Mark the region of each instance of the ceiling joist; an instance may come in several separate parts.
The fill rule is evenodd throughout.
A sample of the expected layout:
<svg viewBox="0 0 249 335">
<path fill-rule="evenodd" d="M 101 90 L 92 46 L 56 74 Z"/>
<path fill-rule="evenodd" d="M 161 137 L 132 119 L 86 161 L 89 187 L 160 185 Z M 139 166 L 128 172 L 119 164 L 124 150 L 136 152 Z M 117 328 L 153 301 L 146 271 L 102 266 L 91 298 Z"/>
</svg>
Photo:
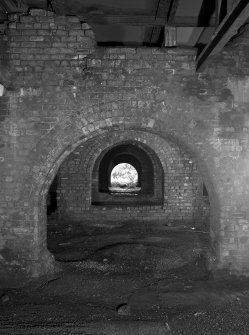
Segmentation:
<svg viewBox="0 0 249 335">
<path fill-rule="evenodd" d="M 167 24 L 170 25 L 174 25 L 174 21 L 176 14 L 176 13 L 180 0 L 171 0 L 167 15 Z"/>
<path fill-rule="evenodd" d="M 217 27 L 217 22 L 216 17 L 212 17 L 210 18 L 208 23 L 203 22 L 196 16 L 190 17 L 192 16 L 175 16 L 174 19 L 174 23 L 172 24 L 167 24 L 170 25 L 180 27 Z"/>
<path fill-rule="evenodd" d="M 86 21 L 90 24 L 119 24 L 124 25 L 145 26 L 163 26 L 165 22 L 165 18 L 159 18 L 155 19 L 153 16 L 137 15 L 104 15 L 88 13 L 83 13 L 85 14 L 80 14 L 78 15 L 81 20 L 85 20 Z"/>
<path fill-rule="evenodd" d="M 82 6 L 80 10 L 76 13 L 81 19 L 86 21 L 90 24 L 115 24 L 135 26 L 158 27 L 162 27 L 166 25 L 182 27 L 193 27 L 202 26 L 199 21 L 197 16 L 176 16 L 176 13 L 180 0 L 158 0 L 157 4 L 157 8 L 155 8 L 156 15 L 150 14 L 152 15 L 141 14 L 124 11 L 114 11 L 110 12 L 110 8 L 108 9 L 105 8 L 95 12 L 87 10 L 87 7 Z M 4 14 L 9 13 L 19 12 L 21 11 L 26 12 L 28 8 L 28 3 L 31 8 L 33 2 L 38 8 L 51 9 L 51 4 L 54 11 L 58 14 L 74 14 L 75 12 L 73 5 L 70 7 L 69 3 L 64 0 L 35 0 L 31 1 L 23 0 L 0 0 L 0 12 Z M 215 26 L 216 22 L 212 19 L 207 26 Z M 85 0 L 81 0 L 83 4 Z"/>
<path fill-rule="evenodd" d="M 87 21 L 90 24 L 116 24 L 136 26 L 164 26 L 167 22 L 165 17 L 157 17 L 156 20 L 153 16 L 137 15 L 110 15 L 90 14 L 87 13 L 83 14 L 79 14 L 80 19 Z M 200 24 L 197 17 L 188 17 L 182 16 L 180 17 L 175 17 L 173 26 L 184 27 L 196 27 L 200 26 Z M 210 27 L 216 27 L 216 19 L 211 19 L 208 25 Z M 169 22 L 168 25 L 172 25 Z"/>
<path fill-rule="evenodd" d="M 160 45 L 159 44 L 160 39 L 161 41 L 161 38 L 160 38 L 162 34 L 163 27 L 159 26 L 154 26 L 156 27 L 148 27 L 145 29 L 144 40 L 143 45 L 146 46 L 161 46 L 162 44 L 163 38 Z"/>
<path fill-rule="evenodd" d="M 238 30 L 245 22 L 249 16 L 249 0 L 239 0 L 232 9 L 226 16 L 216 30 L 210 41 L 203 50 L 197 58 L 196 65 L 196 70 L 201 70 L 211 55 L 219 53 L 222 49 L 232 37 L 236 34 Z"/>
<path fill-rule="evenodd" d="M 7 13 L 17 12 L 20 11 L 23 7 L 27 8 L 27 6 L 24 6 L 21 0 L 1 0 L 0 3 L 0 7 L 2 10 L 3 11 Z"/>
<path fill-rule="evenodd" d="M 162 46 L 163 38 L 161 38 L 163 35 L 163 26 L 165 25 L 166 21 L 166 17 L 169 5 L 169 1 L 167 0 L 158 0 L 156 10 L 155 8 L 155 13 L 154 17 L 155 21 L 159 18 L 163 19 L 164 20 L 164 24 L 160 26 L 156 25 L 151 27 L 146 27 L 145 32 L 146 32 L 145 37 L 144 43 L 142 43 L 146 46 L 156 46 L 160 47 Z"/>
</svg>

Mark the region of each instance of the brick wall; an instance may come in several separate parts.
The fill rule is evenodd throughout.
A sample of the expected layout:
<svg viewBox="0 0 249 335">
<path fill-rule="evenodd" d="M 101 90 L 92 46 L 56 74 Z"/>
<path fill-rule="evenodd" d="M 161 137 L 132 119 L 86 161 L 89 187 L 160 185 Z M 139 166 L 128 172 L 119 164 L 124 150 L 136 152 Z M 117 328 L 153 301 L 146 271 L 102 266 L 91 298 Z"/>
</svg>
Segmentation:
<svg viewBox="0 0 249 335">
<path fill-rule="evenodd" d="M 4 36 L 5 42 L 4 59 L 12 76 L 11 89 L 6 90 L 3 100 L 8 111 L 2 116 L 1 129 L 3 147 L 1 147 L 0 244 L 1 279 L 7 273 L 20 273 L 34 275 L 45 273 L 53 263 L 46 247 L 46 198 L 50 185 L 66 158 L 77 148 L 91 141 L 102 144 L 102 137 L 110 133 L 116 134 L 112 141 L 123 141 L 125 134 L 133 131 L 152 137 L 148 145 L 154 150 L 162 163 L 166 161 L 164 147 L 173 144 L 180 154 L 180 161 L 188 167 L 196 167 L 208 190 L 210 203 L 210 234 L 216 260 L 215 267 L 246 273 L 249 269 L 249 213 L 248 209 L 249 193 L 248 183 L 249 179 L 248 135 L 249 131 L 248 105 L 249 101 L 249 70 L 248 43 L 227 46 L 222 53 L 210 59 L 204 71 L 200 73 L 195 72 L 195 51 L 182 49 L 132 48 L 95 48 L 94 35 L 90 27 L 75 17 L 64 17 L 40 10 L 33 10 L 29 14 L 10 17 Z M 178 180 L 183 177 L 180 166 Z M 108 146 L 105 141 L 102 151 Z M 157 143 L 158 137 L 163 143 Z"/>
<path fill-rule="evenodd" d="M 95 44 L 94 36 L 93 32 L 87 24 L 80 22 L 78 18 L 74 16 L 56 16 L 51 12 L 47 12 L 37 9 L 32 9 L 29 15 L 10 15 L 7 33 L 9 42 L 8 45 L 10 56 L 9 63 L 16 72 L 15 85 L 17 87 L 23 86 L 35 89 L 34 84 L 39 87 L 49 82 L 49 86 L 67 86 L 70 90 L 74 85 L 75 77 L 84 71 L 85 65 L 85 58 L 91 51 Z"/>
</svg>

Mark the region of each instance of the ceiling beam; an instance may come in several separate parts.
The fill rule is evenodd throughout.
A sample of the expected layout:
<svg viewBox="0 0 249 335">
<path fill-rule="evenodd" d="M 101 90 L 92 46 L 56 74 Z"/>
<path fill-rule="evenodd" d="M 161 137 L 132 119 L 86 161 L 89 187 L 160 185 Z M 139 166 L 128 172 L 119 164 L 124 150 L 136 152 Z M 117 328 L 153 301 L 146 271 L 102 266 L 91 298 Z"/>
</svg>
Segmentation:
<svg viewBox="0 0 249 335">
<path fill-rule="evenodd" d="M 210 18 L 208 23 L 204 22 L 202 22 L 197 16 L 190 17 L 192 16 L 175 16 L 174 19 L 174 24 L 167 23 L 169 24 L 167 25 L 171 25 L 179 27 L 217 27 L 217 22 L 216 17 L 212 17 Z"/>
<path fill-rule="evenodd" d="M 0 0 L 0 8 L 7 13 L 18 12 L 22 9 L 24 8 L 27 9 L 27 6 L 23 4 L 22 0 Z"/>
<path fill-rule="evenodd" d="M 3 12 L 0 12 L 0 23 L 1 23 L 7 20 L 7 14 Z"/>
<path fill-rule="evenodd" d="M 201 70 L 208 59 L 211 55 L 219 53 L 222 49 L 232 37 L 236 34 L 238 30 L 245 22 L 249 16 L 249 0 L 239 0 L 232 9 L 226 16 L 221 23 L 215 32 L 210 41 L 203 50 L 197 58 L 196 63 L 196 69 Z"/>
<path fill-rule="evenodd" d="M 154 46 L 161 47 L 163 42 L 163 27 L 159 26 L 155 26 L 157 27 L 146 27 L 145 30 L 143 44 L 145 46 Z"/>
<path fill-rule="evenodd" d="M 174 25 L 174 21 L 176 14 L 176 13 L 180 0 L 171 0 L 167 15 L 167 24 L 170 25 Z"/>
<path fill-rule="evenodd" d="M 163 18 L 165 21 L 164 25 L 166 24 L 167 20 L 167 14 L 169 10 L 170 6 L 170 4 L 171 0 L 157 0 L 157 6 L 156 10 L 155 19 L 158 18 Z"/>
<path fill-rule="evenodd" d="M 167 18 L 167 14 L 169 6 L 169 1 L 167 0 L 157 0 L 157 5 L 154 16 L 155 22 L 159 17 L 162 18 L 165 22 L 163 26 L 158 26 L 146 27 L 145 31 L 146 31 L 144 43 L 143 44 L 147 46 L 155 46 L 161 47 L 163 42 L 163 31 L 163 27 L 166 23 Z"/>
<path fill-rule="evenodd" d="M 235 0 L 227 0 L 227 12 L 231 12 L 229 11 L 232 9 L 235 2 Z"/>
<path fill-rule="evenodd" d="M 112 15 L 104 14 L 106 15 L 100 14 L 92 14 L 84 13 L 78 15 L 81 20 L 85 20 L 90 24 L 116 24 L 127 25 L 142 26 L 146 25 L 151 26 L 156 26 L 160 25 L 163 26 L 164 19 L 160 18 L 156 19 L 152 16 L 136 15 Z"/>
<path fill-rule="evenodd" d="M 166 23 L 166 19 L 163 17 L 159 17 L 159 15 L 156 19 L 152 16 L 140 15 L 112 15 L 104 14 L 106 15 L 100 14 L 84 13 L 82 14 L 78 14 L 78 16 L 82 21 L 86 21 L 90 24 L 116 24 L 136 26 L 159 26 L 163 27 Z M 175 17 L 173 26 L 184 27 L 192 27 L 203 26 L 199 22 L 197 17 Z M 215 18 L 211 19 L 208 25 L 210 27 L 216 27 L 216 22 Z M 167 24 L 170 25 L 172 24 Z"/>
<path fill-rule="evenodd" d="M 217 19 L 218 25 L 221 23 L 227 14 L 228 12 L 227 7 L 228 9 L 228 1 L 226 0 L 217 0 L 216 3 L 216 7 Z"/>
</svg>

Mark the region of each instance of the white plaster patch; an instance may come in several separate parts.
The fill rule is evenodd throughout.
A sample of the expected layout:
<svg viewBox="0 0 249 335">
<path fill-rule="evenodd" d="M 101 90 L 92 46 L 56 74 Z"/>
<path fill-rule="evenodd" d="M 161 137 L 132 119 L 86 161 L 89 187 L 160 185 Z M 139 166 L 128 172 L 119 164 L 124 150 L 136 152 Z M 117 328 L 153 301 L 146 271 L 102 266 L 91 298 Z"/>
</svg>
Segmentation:
<svg viewBox="0 0 249 335">
<path fill-rule="evenodd" d="M 249 77 L 244 77 L 246 78 L 242 80 L 238 79 L 235 80 L 235 79 L 228 78 L 227 85 L 228 89 L 230 89 L 233 95 L 235 103 L 236 102 L 241 102 L 245 103 L 249 102 Z"/>
<path fill-rule="evenodd" d="M 4 95 L 5 88 L 4 87 L 1 83 L 0 85 L 0 97 Z"/>
<path fill-rule="evenodd" d="M 153 128 L 155 123 L 155 120 L 153 119 L 149 119 L 148 126 L 149 128 Z"/>
<path fill-rule="evenodd" d="M 19 93 L 20 97 L 31 96 L 40 96 L 41 93 L 41 89 L 25 88 L 20 88 L 20 92 Z"/>
</svg>

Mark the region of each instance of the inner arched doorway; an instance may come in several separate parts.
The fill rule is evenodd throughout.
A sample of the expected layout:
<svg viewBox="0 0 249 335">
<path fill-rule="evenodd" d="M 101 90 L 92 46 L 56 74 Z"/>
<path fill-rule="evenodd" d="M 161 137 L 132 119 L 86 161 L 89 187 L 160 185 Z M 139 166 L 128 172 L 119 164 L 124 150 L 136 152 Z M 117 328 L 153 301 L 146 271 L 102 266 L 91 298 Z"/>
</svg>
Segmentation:
<svg viewBox="0 0 249 335">
<path fill-rule="evenodd" d="M 122 142 L 111 147 L 106 148 L 97 158 L 93 167 L 92 176 L 92 205 L 113 205 L 118 204 L 121 206 L 134 205 L 158 205 L 162 204 L 163 190 L 163 169 L 160 161 L 155 152 L 148 147 L 134 140 L 130 141 Z M 138 179 L 136 191 L 132 192 L 113 192 L 110 188 L 110 181 L 111 173 L 115 166 L 122 164 L 131 164 L 136 170 L 138 175 Z"/>
<path fill-rule="evenodd" d="M 192 157 L 176 144 L 157 135 L 142 131 L 138 132 L 131 129 L 124 132 L 109 132 L 92 138 L 85 142 L 78 145 L 60 166 L 58 172 L 58 187 L 57 191 L 58 219 L 62 228 L 63 241 L 61 241 L 64 250 L 50 249 L 59 261 L 80 260 L 92 257 L 96 260 L 113 259 L 124 252 L 126 263 L 133 262 L 141 264 L 148 269 L 155 269 L 155 264 L 162 264 L 157 266 L 157 271 L 168 269 L 167 257 L 165 253 L 165 247 L 179 266 L 193 260 L 201 254 L 207 254 L 209 246 L 207 239 L 209 235 L 209 201 L 208 196 L 203 194 L 203 186 L 204 182 Z M 116 166 L 123 163 L 132 165 L 137 170 L 139 191 L 133 192 L 114 192 L 110 191 L 111 173 Z M 170 250 L 166 248 L 166 236 L 180 228 L 187 231 L 188 237 L 178 243 L 174 242 L 178 247 L 177 256 Z M 84 231 L 86 240 L 92 240 L 88 247 L 78 244 L 79 250 L 74 249 L 69 259 L 65 252 L 65 245 L 70 242 L 70 234 L 79 236 Z M 114 244 L 120 250 L 108 256 L 107 250 L 114 248 Z M 140 244 L 134 256 L 129 246 L 135 247 Z M 203 232 L 203 241 L 198 234 L 192 234 L 196 230 Z M 153 258 L 145 256 L 146 252 L 150 254 Z M 119 259 L 118 263 L 123 264 Z"/>
</svg>

